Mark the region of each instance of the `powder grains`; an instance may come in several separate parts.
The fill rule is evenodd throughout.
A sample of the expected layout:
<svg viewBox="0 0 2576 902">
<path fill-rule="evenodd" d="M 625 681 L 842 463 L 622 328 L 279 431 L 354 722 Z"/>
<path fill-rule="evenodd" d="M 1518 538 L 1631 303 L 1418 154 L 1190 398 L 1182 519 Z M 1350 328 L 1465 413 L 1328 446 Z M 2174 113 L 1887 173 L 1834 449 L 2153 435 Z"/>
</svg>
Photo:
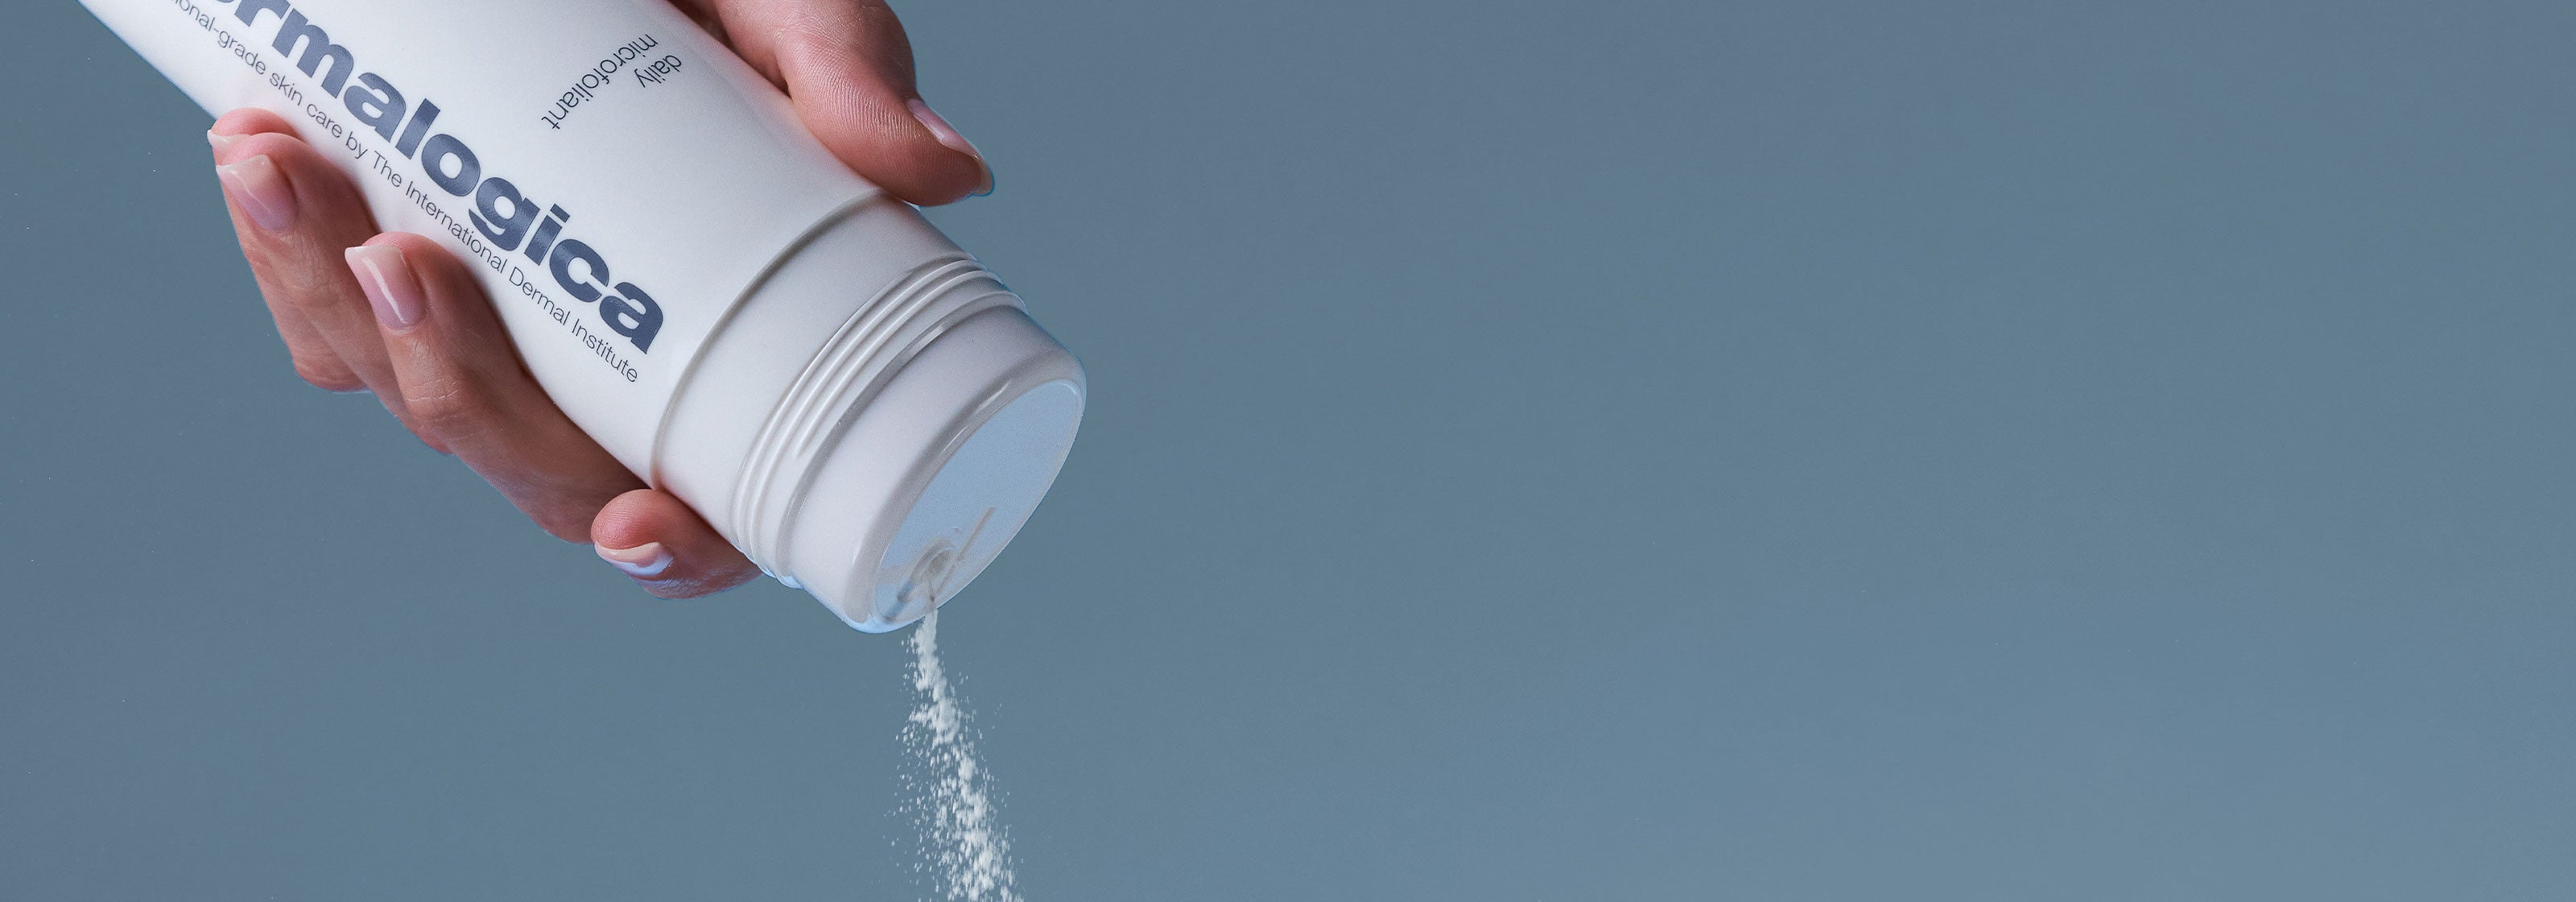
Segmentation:
<svg viewBox="0 0 2576 902">
<path fill-rule="evenodd" d="M 998 820 L 991 777 L 977 756 L 970 717 L 945 675 L 937 654 L 937 614 L 935 610 L 920 621 L 906 642 L 915 655 L 908 671 L 917 700 L 900 735 L 907 762 L 903 779 L 907 798 L 903 806 L 919 829 L 917 868 L 930 879 L 935 898 L 952 902 L 1023 902 L 1015 887 L 1008 835 Z"/>
</svg>

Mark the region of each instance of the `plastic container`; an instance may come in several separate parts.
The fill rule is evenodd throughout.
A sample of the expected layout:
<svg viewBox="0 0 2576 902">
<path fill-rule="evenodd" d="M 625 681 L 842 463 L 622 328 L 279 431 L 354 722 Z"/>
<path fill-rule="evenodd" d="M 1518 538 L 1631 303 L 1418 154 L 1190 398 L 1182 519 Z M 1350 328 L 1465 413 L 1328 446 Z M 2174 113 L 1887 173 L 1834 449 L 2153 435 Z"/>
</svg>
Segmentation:
<svg viewBox="0 0 2576 902">
<path fill-rule="evenodd" d="M 880 633 L 916 620 L 974 579 L 1029 518 L 1066 458 L 1085 403 L 1086 381 L 1077 361 L 1025 314 L 1021 300 L 908 206 L 854 175 L 805 131 L 782 93 L 662 0 L 82 0 L 93 13 L 209 112 L 261 106 L 284 116 L 355 179 L 383 228 L 438 237 L 476 269 L 529 369 L 564 412 L 646 482 L 677 494 L 771 575 L 809 591 L 854 628 Z"/>
</svg>

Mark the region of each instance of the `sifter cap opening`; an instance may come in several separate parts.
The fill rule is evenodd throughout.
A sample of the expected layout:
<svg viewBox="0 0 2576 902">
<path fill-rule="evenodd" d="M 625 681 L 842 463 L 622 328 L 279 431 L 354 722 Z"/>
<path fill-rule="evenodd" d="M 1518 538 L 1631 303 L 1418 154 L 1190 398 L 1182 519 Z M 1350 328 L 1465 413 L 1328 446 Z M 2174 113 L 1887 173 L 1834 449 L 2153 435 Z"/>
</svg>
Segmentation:
<svg viewBox="0 0 2576 902">
<path fill-rule="evenodd" d="M 1070 380 L 1056 380 L 1034 387 L 1008 403 L 968 437 L 931 478 L 890 539 L 868 591 L 872 618 L 860 628 L 892 627 L 921 618 L 981 573 L 1028 519 L 1048 489 L 1068 451 L 1082 410 L 1082 390 Z"/>
</svg>

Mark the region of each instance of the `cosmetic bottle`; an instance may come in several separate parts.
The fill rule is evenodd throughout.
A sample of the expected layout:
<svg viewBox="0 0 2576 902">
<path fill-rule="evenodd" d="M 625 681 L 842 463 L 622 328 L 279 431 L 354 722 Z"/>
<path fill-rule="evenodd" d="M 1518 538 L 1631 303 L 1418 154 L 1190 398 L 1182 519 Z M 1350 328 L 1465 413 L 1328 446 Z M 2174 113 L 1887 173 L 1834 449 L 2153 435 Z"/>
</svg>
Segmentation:
<svg viewBox="0 0 2576 902">
<path fill-rule="evenodd" d="M 431 235 L 476 271 L 529 371 L 570 418 L 647 483 L 678 495 L 773 577 L 811 593 L 852 627 L 892 631 L 943 603 L 984 569 L 1027 521 L 1065 461 L 1086 402 L 1086 377 L 1077 361 L 1026 314 L 1022 300 L 907 205 L 853 174 L 804 129 L 783 93 L 663 0 L 82 0 L 98 18 L 210 113 L 260 106 L 282 116 L 357 183 L 382 229 Z"/>
</svg>

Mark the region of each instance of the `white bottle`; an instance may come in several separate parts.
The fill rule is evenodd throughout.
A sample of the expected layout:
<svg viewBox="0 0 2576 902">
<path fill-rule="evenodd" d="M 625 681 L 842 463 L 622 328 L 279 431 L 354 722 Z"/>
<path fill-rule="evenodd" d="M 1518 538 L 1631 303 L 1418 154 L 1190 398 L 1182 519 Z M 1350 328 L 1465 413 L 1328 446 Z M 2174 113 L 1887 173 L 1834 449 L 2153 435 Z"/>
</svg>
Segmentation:
<svg viewBox="0 0 2576 902">
<path fill-rule="evenodd" d="M 855 176 L 805 131 L 782 93 L 663 0 L 82 0 L 95 15 L 210 112 L 257 106 L 280 113 L 356 180 L 382 228 L 437 237 L 476 269 L 529 369 L 569 417 L 648 483 L 676 493 L 770 574 L 807 590 L 859 630 L 886 632 L 923 616 L 978 574 L 1026 521 L 1063 464 L 1084 406 L 1086 383 L 1079 363 L 1023 313 L 1020 300 L 908 206 Z"/>
</svg>

